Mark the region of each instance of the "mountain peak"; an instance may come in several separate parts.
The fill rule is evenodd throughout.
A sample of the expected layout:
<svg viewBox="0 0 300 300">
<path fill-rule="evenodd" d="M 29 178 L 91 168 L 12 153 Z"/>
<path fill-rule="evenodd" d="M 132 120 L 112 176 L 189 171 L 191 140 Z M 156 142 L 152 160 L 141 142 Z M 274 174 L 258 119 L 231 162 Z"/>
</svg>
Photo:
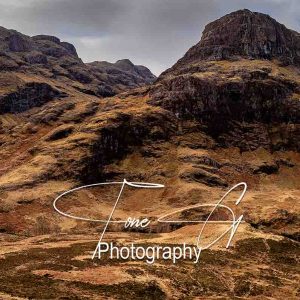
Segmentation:
<svg viewBox="0 0 300 300">
<path fill-rule="evenodd" d="M 116 63 L 121 63 L 130 65 L 134 65 L 133 64 L 129 59 L 119 59 L 121 60 L 117 60 Z"/>
<path fill-rule="evenodd" d="M 118 68 L 129 70 L 134 68 L 134 64 L 128 59 L 121 59 L 116 61 L 115 66 L 120 67 Z"/>
<path fill-rule="evenodd" d="M 0 71 L 11 71 L 29 74 L 34 74 L 41 77 L 41 82 L 47 77 L 52 79 L 63 78 L 67 82 L 72 82 L 72 86 L 76 86 L 77 90 L 83 93 L 103 97 L 111 96 L 129 89 L 139 87 L 153 82 L 156 78 L 147 67 L 136 66 L 128 59 L 119 60 L 115 63 L 103 62 L 96 62 L 85 64 L 78 56 L 75 46 L 67 42 L 62 41 L 56 36 L 41 34 L 30 37 L 14 30 L 4 28 L 0 26 Z M 24 89 L 35 89 L 34 94 L 39 92 L 34 84 Z M 6 111 L 16 111 L 9 103 Z M 27 109 L 32 106 L 24 105 L 18 110 Z M 37 101 L 32 101 L 33 107 Z M 18 101 L 22 102 L 22 95 Z M 0 113 L 4 110 L 0 106 Z M 37 87 L 43 89 L 43 87 Z"/>
<path fill-rule="evenodd" d="M 286 64 L 300 65 L 300 34 L 287 28 L 268 15 L 251 11 L 247 9 L 243 9 L 228 14 L 208 24 L 205 28 L 200 42 L 191 48 L 185 55 L 176 65 L 184 64 L 200 60 L 216 60 L 231 59 L 239 57 L 254 59 L 278 59 Z"/>
</svg>

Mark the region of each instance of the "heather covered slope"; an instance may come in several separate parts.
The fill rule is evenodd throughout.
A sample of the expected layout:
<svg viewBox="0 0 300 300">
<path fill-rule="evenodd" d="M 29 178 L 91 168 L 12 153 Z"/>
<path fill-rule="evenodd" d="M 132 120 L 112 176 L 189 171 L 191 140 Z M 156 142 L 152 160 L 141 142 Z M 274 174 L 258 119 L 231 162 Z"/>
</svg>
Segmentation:
<svg viewBox="0 0 300 300">
<path fill-rule="evenodd" d="M 65 296 L 84 299 L 104 299 L 108 297 L 119 300 L 126 295 L 136 300 L 145 295 L 150 299 L 184 299 L 184 297 L 214 299 L 218 296 L 251 298 L 267 297 L 280 298 L 286 295 L 291 299 L 297 299 L 299 275 L 297 268 L 299 253 L 299 208 L 298 203 L 300 187 L 298 178 L 300 161 L 299 153 L 295 151 L 270 151 L 261 147 L 251 151 L 243 151 L 233 146 L 224 147 L 200 129 L 198 123 L 193 121 L 178 122 L 168 111 L 146 104 L 148 98 L 130 97 L 124 99 L 108 99 L 105 104 L 94 101 L 92 109 L 80 101 L 57 117 L 57 121 L 35 124 L 34 133 L 23 135 L 25 130 L 31 131 L 31 121 L 24 124 L 15 124 L 11 138 L 6 143 L 2 166 L 6 169 L 1 177 L 1 224 L 2 238 L 1 281 L 6 284 L 0 285 L 1 294 L 21 297 L 44 298 L 49 295 L 54 298 Z M 53 210 L 52 201 L 61 192 L 84 183 L 120 180 L 124 178 L 130 180 L 163 183 L 167 188 L 152 193 L 140 190 L 127 190 L 113 218 L 125 219 L 129 216 L 150 216 L 154 220 L 161 214 L 198 203 L 209 203 L 217 201 L 231 185 L 241 181 L 248 182 L 249 191 L 237 211 L 244 214 L 246 223 L 240 226 L 229 251 L 224 249 L 225 240 L 212 250 L 204 251 L 199 266 L 184 261 L 172 266 L 160 260 L 151 267 L 144 262 L 127 262 L 106 260 L 92 261 L 90 257 L 102 226 L 61 217 Z M 117 240 L 121 245 L 133 242 L 143 245 L 194 243 L 200 225 L 180 226 L 161 228 L 154 222 L 150 233 L 123 232 L 123 228 L 110 228 L 106 241 Z M 68 197 L 58 206 L 67 212 L 92 218 L 107 218 L 118 190 L 93 188 Z M 209 226 L 205 232 L 205 242 L 223 231 L 225 226 Z M 221 210 L 213 216 L 218 220 L 225 218 Z M 48 107 L 50 114 L 57 114 L 55 107 Z M 203 216 L 197 212 L 196 217 L 206 218 L 207 212 L 203 210 Z M 233 198 L 225 202 L 233 208 Z M 19 136 L 24 138 L 17 143 L 12 141 Z M 38 112 L 37 117 L 45 116 L 45 112 Z M 231 279 L 224 282 L 224 276 Z M 21 261 L 24 266 L 19 268 Z"/>
<path fill-rule="evenodd" d="M 289 42 L 288 36 L 298 36 L 265 15 L 240 10 L 208 25 L 203 37 L 206 49 L 224 46 L 220 41 L 233 15 L 236 28 L 249 28 L 251 35 L 249 49 L 261 49 L 261 43 L 272 38 L 272 30 L 284 30 L 284 43 L 294 56 L 287 64 L 277 50 L 270 56 L 248 56 L 243 52 L 229 53 L 227 57 L 203 56 L 202 46 L 198 47 L 159 77 L 153 85 L 103 99 L 81 91 L 71 78 L 61 77 L 59 82 L 54 78 L 43 77 L 42 83 L 48 86 L 35 84 L 39 97 L 36 101 L 28 91 L 28 82 L 40 82 L 40 76 L 33 75 L 28 71 L 3 73 L 0 81 L 3 94 L 17 90 L 20 95 L 30 95 L 17 113 L 5 109 L 0 115 L 1 130 L 0 135 L 0 222 L 2 258 L 1 267 L 4 271 L 1 278 L 0 295 L 39 298 L 63 296 L 84 299 L 125 298 L 140 299 L 142 294 L 146 299 L 196 299 L 237 298 L 244 299 L 281 298 L 298 299 L 299 266 L 300 130 L 300 73 L 296 55 L 297 45 Z M 243 181 L 248 184 L 248 191 L 236 214 L 244 214 L 245 223 L 240 226 L 230 249 L 224 250 L 225 240 L 212 250 L 204 251 L 201 263 L 195 266 L 183 261 L 176 266 L 163 262 L 150 266 L 142 262 L 90 261 L 90 255 L 95 246 L 101 226 L 60 216 L 53 210 L 52 203 L 57 194 L 76 186 L 97 182 L 124 180 L 163 183 L 164 189 L 151 192 L 133 189 L 125 191 L 122 203 L 113 215 L 115 219 L 149 216 L 154 220 L 150 232 L 128 232 L 122 227 L 112 226 L 106 238 L 124 244 L 134 241 L 145 246 L 152 244 L 179 244 L 185 241 L 194 244 L 200 226 L 179 224 L 162 227 L 155 220 L 162 214 L 199 203 L 214 203 L 234 184 Z M 104 218 L 108 216 L 118 191 L 114 189 L 92 188 L 66 197 L 60 208 L 67 212 L 92 218 Z M 209 225 L 204 236 L 204 242 L 223 231 L 224 226 Z M 178 216 L 205 219 L 207 210 L 186 213 Z M 103 62 L 91 63 L 91 68 L 104 67 L 114 71 L 116 66 Z M 117 63 L 119 69 L 133 69 L 140 72 L 127 61 Z M 216 221 L 229 217 L 220 210 L 213 215 Z M 49 89 L 52 100 L 44 102 L 43 91 Z M 229 40 L 236 46 L 240 40 L 233 34 Z M 19 97 L 10 97 L 12 105 L 20 104 Z M 233 206 L 234 198 L 230 198 L 226 204 Z"/>
</svg>

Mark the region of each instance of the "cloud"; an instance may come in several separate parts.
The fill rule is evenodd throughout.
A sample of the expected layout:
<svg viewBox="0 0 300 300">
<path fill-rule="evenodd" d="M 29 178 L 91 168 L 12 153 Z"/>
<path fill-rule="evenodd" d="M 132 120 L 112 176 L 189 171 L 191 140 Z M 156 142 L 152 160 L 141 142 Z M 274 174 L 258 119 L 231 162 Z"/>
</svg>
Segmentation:
<svg viewBox="0 0 300 300">
<path fill-rule="evenodd" d="M 114 25 L 115 20 L 118 20 L 119 16 L 128 13 L 128 9 L 123 1 L 113 0 L 48 0 L 36 0 L 18 1 L 14 0 L 11 2 L 0 0 L 0 20 L 15 26 L 29 33 L 54 33 L 67 34 L 71 36 L 93 35 L 110 34 L 110 27 Z"/>
<path fill-rule="evenodd" d="M 223 11 L 229 12 L 237 9 L 242 7 L 247 8 L 251 10 L 268 14 L 279 22 L 284 24 L 288 27 L 295 30 L 299 31 L 300 27 L 300 9 L 299 0 L 254 0 L 250 1 L 244 0 L 232 0 L 225 3 L 220 6 Z"/>
<path fill-rule="evenodd" d="M 225 14 L 238 9 L 247 8 L 269 14 L 289 27 L 299 31 L 300 25 L 300 11 L 299 0 L 167 0 L 25 0 L 0 0 L 0 25 L 8 28 L 12 28 L 29 35 L 42 34 L 49 34 L 57 36 L 74 44 L 79 54 L 85 61 L 102 60 L 115 61 L 122 58 L 129 58 L 135 63 L 145 65 L 158 74 L 178 60 L 191 46 L 199 41 L 205 25 L 209 22 Z"/>
</svg>

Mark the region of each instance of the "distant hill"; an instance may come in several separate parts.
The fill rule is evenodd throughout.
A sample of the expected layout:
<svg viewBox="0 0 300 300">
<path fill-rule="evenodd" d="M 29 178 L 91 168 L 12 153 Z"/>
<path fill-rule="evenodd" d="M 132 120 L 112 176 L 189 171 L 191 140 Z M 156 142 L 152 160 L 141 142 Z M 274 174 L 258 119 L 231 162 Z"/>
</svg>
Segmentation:
<svg viewBox="0 0 300 300">
<path fill-rule="evenodd" d="M 128 59 L 120 60 L 114 64 L 111 63 L 97 62 L 86 64 L 78 57 L 75 47 L 71 44 L 66 42 L 61 42 L 59 38 L 53 36 L 43 35 L 39 35 L 31 37 L 24 35 L 14 30 L 9 30 L 0 26 L 0 72 L 11 71 L 38 75 L 55 80 L 64 80 L 82 92 L 102 97 L 112 96 L 122 91 L 148 84 L 154 81 L 156 77 L 145 66 L 135 66 Z"/>
</svg>

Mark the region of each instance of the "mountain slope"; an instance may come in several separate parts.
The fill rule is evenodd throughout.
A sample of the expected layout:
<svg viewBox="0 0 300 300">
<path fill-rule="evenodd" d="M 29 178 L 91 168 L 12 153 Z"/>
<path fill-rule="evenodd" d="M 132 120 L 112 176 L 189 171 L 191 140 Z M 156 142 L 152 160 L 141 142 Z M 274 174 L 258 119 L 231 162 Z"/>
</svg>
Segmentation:
<svg viewBox="0 0 300 300">
<path fill-rule="evenodd" d="M 261 146 L 272 150 L 291 149 L 299 151 L 300 97 L 298 55 L 299 34 L 286 28 L 267 15 L 252 12 L 247 9 L 229 14 L 206 26 L 201 41 L 190 49 L 174 66 L 161 74 L 156 83 L 151 87 L 149 103 L 161 106 L 171 111 L 180 118 L 197 120 L 206 127 L 208 133 L 224 144 L 233 144 L 245 150 L 253 150 Z M 264 54 L 264 45 L 270 45 L 270 55 Z M 225 54 L 217 57 L 216 52 Z M 260 142 L 255 139 L 260 135 Z M 247 146 L 245 141 L 253 145 Z M 248 139 L 245 135 L 253 137 Z M 283 60 L 289 65 L 283 64 Z"/>
<path fill-rule="evenodd" d="M 50 77 L 42 82 L 52 87 L 53 100 L 14 114 L 4 111 L 0 116 L 1 127 L 0 136 L 0 230 L 3 234 L 2 266 L 5 271 L 0 277 L 5 286 L 0 288 L 0 292 L 19 297 L 45 298 L 45 289 L 54 299 L 58 295 L 83 298 L 121 298 L 125 296 L 138 299 L 144 294 L 150 299 L 182 299 L 251 298 L 297 299 L 299 295 L 299 271 L 296 266 L 299 262 L 300 134 L 300 73 L 297 55 L 297 33 L 287 29 L 266 15 L 243 10 L 228 15 L 207 26 L 201 41 L 170 69 L 165 72 L 151 85 L 104 99 L 80 92 L 74 85 L 75 80 L 59 82 Z M 91 261 L 89 256 L 95 245 L 102 227 L 82 221 L 71 220 L 57 214 L 52 207 L 53 198 L 64 191 L 80 185 L 108 181 L 124 180 L 162 183 L 166 188 L 152 192 L 130 189 L 124 193 L 121 205 L 112 216 L 117 219 L 146 216 L 154 220 L 150 232 L 128 232 L 123 227 L 112 226 L 106 238 L 124 244 L 135 242 L 142 245 L 194 243 L 199 231 L 199 224 L 184 225 L 180 221 L 172 226 L 162 226 L 155 221 L 161 215 L 195 204 L 216 203 L 230 187 L 240 182 L 248 183 L 248 192 L 239 207 L 234 206 L 234 196 L 226 200 L 226 205 L 236 209 L 238 215 L 243 214 L 245 222 L 239 226 L 230 249 L 225 249 L 226 239 L 210 250 L 204 251 L 199 266 L 183 261 L 176 265 L 170 265 L 161 260 L 157 265 L 149 266 L 142 262 L 114 262 L 112 269 L 109 260 Z M 71 195 L 60 205 L 64 211 L 91 218 L 106 218 L 110 212 L 118 191 L 111 189 L 94 188 Z M 17 73 L 12 70 L 1 77 L 1 89 L 6 92 L 12 87 L 26 85 L 21 92 L 27 94 L 26 83 L 37 78 L 28 71 Z M 123 69 L 131 69 L 132 65 L 126 60 L 113 65 L 103 62 L 90 63 L 90 68 Z M 226 229 L 226 225 L 210 224 L 203 237 L 205 243 Z M 261 51 L 269 40 L 276 44 L 279 40 L 286 49 L 281 53 L 277 48 L 267 56 Z M 206 219 L 208 210 L 192 211 L 179 214 L 179 218 Z M 215 221 L 229 218 L 222 210 L 217 210 L 214 215 Z M 217 49 L 226 49 L 226 56 L 215 57 Z M 240 44 L 242 32 L 246 43 Z M 272 32 L 280 35 L 274 41 Z M 39 94 L 47 87 L 39 86 Z M 17 290 L 13 284 L 19 282 Z M 141 68 L 134 68 L 138 74 Z M 24 266 L 20 269 L 19 260 Z M 225 44 L 230 41 L 229 49 Z"/>
</svg>

